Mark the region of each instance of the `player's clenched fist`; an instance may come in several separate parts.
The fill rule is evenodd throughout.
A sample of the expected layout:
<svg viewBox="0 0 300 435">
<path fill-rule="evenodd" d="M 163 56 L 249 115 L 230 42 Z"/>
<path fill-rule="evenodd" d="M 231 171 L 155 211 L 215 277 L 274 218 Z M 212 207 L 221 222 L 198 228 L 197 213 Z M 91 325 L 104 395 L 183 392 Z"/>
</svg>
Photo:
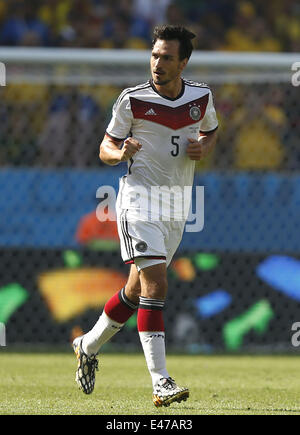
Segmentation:
<svg viewBox="0 0 300 435">
<path fill-rule="evenodd" d="M 141 148 L 142 147 L 140 143 L 135 139 L 131 137 L 125 140 L 123 146 L 121 150 L 122 154 L 121 155 L 121 161 L 126 161 L 133 157 Z"/>
<path fill-rule="evenodd" d="M 189 143 L 187 147 L 186 152 L 190 159 L 193 160 L 200 160 L 203 156 L 203 146 L 200 140 L 190 138 L 188 139 Z"/>
</svg>

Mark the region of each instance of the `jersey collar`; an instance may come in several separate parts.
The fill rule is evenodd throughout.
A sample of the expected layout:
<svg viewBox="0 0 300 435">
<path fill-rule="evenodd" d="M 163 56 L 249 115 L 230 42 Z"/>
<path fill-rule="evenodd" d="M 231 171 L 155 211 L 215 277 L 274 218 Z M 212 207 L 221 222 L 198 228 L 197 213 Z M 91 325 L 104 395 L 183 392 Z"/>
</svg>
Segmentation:
<svg viewBox="0 0 300 435">
<path fill-rule="evenodd" d="M 184 93 L 185 89 L 185 84 L 183 79 L 181 79 L 182 83 L 182 87 L 181 91 L 178 95 L 177 97 L 173 98 L 168 97 L 160 93 L 156 88 L 153 82 L 153 79 L 149 79 L 151 80 L 149 81 L 152 88 L 158 95 L 165 99 L 172 101 L 174 101 L 180 98 L 181 98 Z"/>
</svg>

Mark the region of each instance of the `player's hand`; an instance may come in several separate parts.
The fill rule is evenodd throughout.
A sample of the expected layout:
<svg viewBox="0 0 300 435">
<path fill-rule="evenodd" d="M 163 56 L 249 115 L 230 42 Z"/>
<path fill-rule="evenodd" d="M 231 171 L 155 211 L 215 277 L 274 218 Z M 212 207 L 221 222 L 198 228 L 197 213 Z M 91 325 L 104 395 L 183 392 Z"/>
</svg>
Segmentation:
<svg viewBox="0 0 300 435">
<path fill-rule="evenodd" d="M 187 148 L 186 151 L 187 154 L 191 160 L 195 160 L 197 161 L 202 160 L 200 159 L 204 157 L 204 151 L 203 146 L 201 142 L 201 138 L 199 138 L 199 140 L 191 138 L 188 138 L 189 143 Z"/>
<path fill-rule="evenodd" d="M 119 161 L 126 161 L 133 157 L 141 148 L 142 146 L 137 140 L 131 137 L 125 140 L 123 146 L 121 150 L 121 160 Z"/>
</svg>

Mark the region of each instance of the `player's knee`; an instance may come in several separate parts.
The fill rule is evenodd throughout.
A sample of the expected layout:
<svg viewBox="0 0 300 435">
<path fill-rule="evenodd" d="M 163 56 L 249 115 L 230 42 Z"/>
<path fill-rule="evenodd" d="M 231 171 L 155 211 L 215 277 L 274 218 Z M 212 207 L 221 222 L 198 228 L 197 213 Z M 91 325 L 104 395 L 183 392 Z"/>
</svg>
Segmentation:
<svg viewBox="0 0 300 435">
<path fill-rule="evenodd" d="M 153 299 L 165 299 L 167 293 L 168 285 L 167 280 L 165 277 L 161 277 L 160 279 L 148 281 L 142 290 L 142 296 Z"/>
<path fill-rule="evenodd" d="M 131 283 L 130 286 L 127 282 L 127 285 L 125 287 L 125 293 L 129 300 L 133 302 L 134 303 L 138 304 L 139 300 L 139 298 L 141 295 L 141 286 L 139 282 L 134 282 L 136 283 Z"/>
<path fill-rule="evenodd" d="M 137 297 L 141 295 L 141 287 L 140 283 L 134 283 L 134 285 L 131 284 L 129 287 L 127 284 L 126 289 L 126 295 L 128 292 L 128 294 L 133 296 L 137 296 Z"/>
</svg>

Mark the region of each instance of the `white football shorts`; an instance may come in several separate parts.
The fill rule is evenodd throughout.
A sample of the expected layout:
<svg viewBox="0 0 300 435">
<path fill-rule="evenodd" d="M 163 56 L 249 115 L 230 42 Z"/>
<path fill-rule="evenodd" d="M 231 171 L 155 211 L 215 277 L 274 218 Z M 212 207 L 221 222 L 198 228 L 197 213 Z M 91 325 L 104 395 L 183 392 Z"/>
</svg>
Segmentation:
<svg viewBox="0 0 300 435">
<path fill-rule="evenodd" d="M 143 220 L 138 212 L 133 209 L 119 209 L 116 206 L 118 231 L 120 240 L 121 254 L 123 261 L 127 264 L 135 263 L 138 270 L 142 269 L 151 265 L 165 262 L 168 267 L 181 241 L 185 225 L 185 221 L 161 221 Z"/>
</svg>

